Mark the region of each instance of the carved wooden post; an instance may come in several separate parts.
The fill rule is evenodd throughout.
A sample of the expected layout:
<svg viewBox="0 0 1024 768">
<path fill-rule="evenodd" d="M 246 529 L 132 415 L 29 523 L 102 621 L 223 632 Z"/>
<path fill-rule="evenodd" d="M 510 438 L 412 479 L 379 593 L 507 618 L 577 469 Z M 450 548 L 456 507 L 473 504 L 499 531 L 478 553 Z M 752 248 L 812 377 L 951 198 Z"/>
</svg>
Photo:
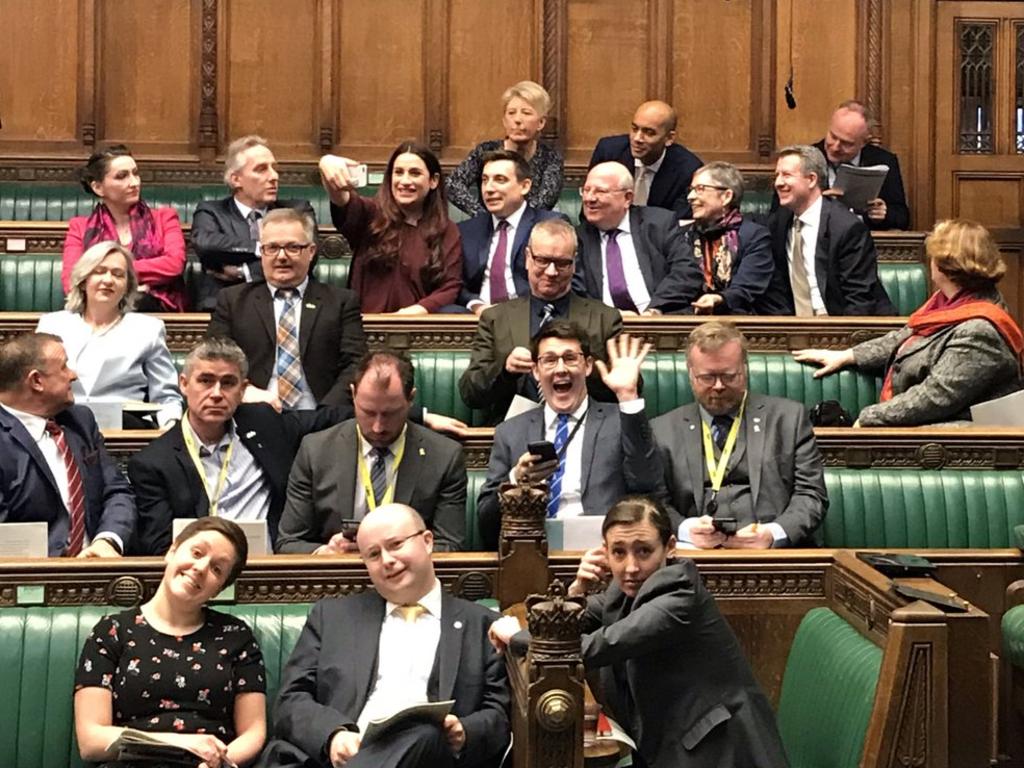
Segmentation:
<svg viewBox="0 0 1024 768">
<path fill-rule="evenodd" d="M 530 734 L 524 745 L 516 741 L 514 752 L 514 768 L 583 768 L 583 709 L 585 680 L 581 654 L 581 626 L 586 601 L 585 597 L 567 597 L 564 585 L 555 580 L 545 595 L 531 595 L 526 601 L 527 617 L 531 638 L 530 646 L 526 661 L 527 673 L 524 699 L 517 698 L 513 718 L 519 720 L 515 732 Z"/>
<path fill-rule="evenodd" d="M 506 483 L 498 490 L 502 519 L 499 541 L 499 563 L 497 597 L 502 609 L 521 602 L 531 593 L 542 593 L 547 589 L 550 579 L 547 557 L 548 551 L 545 528 L 547 497 L 547 486 L 543 484 L 526 484 L 514 485 Z"/>
</svg>

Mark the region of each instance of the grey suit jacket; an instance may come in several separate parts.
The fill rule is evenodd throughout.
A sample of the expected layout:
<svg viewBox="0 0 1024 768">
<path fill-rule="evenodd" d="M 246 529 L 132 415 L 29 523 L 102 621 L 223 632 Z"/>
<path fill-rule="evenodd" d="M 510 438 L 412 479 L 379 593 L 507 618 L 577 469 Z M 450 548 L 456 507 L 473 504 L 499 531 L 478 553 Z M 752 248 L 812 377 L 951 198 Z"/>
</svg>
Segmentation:
<svg viewBox="0 0 1024 768">
<path fill-rule="evenodd" d="M 661 476 L 661 469 L 646 413 L 622 414 L 618 405 L 598 402 L 591 399 L 582 434 L 582 454 L 581 467 L 584 511 L 589 515 L 605 515 L 610 507 L 623 496 L 632 493 L 652 494 L 662 498 L 665 492 Z M 480 492 L 477 509 L 482 539 L 486 547 L 496 550 L 500 531 L 501 515 L 498 500 L 498 490 L 521 455 L 528 450 L 528 442 L 545 440 L 544 409 L 538 408 L 504 422 L 497 427 L 489 462 L 487 478 Z"/>
<path fill-rule="evenodd" d="M 749 392 L 744 415 L 745 438 L 755 520 L 737 520 L 741 527 L 754 522 L 762 523 L 775 522 L 782 526 L 788 537 L 787 546 L 813 546 L 828 505 L 823 460 L 803 405 L 794 401 Z M 653 420 L 651 426 L 661 454 L 669 502 L 682 517 L 700 517 L 706 468 L 702 446 L 701 419 L 697 403 L 692 403 L 675 409 Z"/>
<path fill-rule="evenodd" d="M 971 319 L 920 339 L 908 349 L 899 349 L 913 333 L 908 326 L 862 343 L 852 348 L 857 368 L 883 373 L 891 366 L 894 397 L 886 402 L 868 406 L 860 412 L 859 421 L 862 426 L 909 426 L 970 419 L 970 406 L 1014 392 L 1022 388 L 1020 362 L 993 325 L 984 319 Z M 1004 307 L 1001 296 L 994 290 L 978 297 Z"/>
<path fill-rule="evenodd" d="M 518 389 L 522 376 L 509 373 L 505 368 L 505 361 L 512 349 L 518 346 L 530 348 L 530 304 L 529 295 L 490 307 L 482 313 L 472 345 L 470 362 L 459 381 L 459 392 L 464 402 L 471 407 L 486 410 L 488 424 L 497 424 L 503 418 Z M 617 310 L 602 303 L 573 295 L 570 299 L 569 319 L 580 325 L 588 334 L 592 356 L 606 361 L 606 340 L 621 333 L 622 327 L 621 315 Z M 602 401 L 615 401 L 614 397 L 601 381 L 596 369 L 588 380 L 588 391 Z"/>
<path fill-rule="evenodd" d="M 275 548 L 277 553 L 310 553 L 340 531 L 342 520 L 352 520 L 357 478 L 357 458 L 358 444 L 355 420 L 351 420 L 308 436 L 302 440 L 289 477 L 285 504 Z M 394 501 L 410 505 L 419 512 L 435 535 L 435 550 L 456 551 L 463 548 L 467 481 L 462 448 L 459 443 L 414 423 L 408 423 L 404 455 L 397 476 Z"/>
<path fill-rule="evenodd" d="M 332 733 L 342 728 L 353 729 L 372 689 L 378 662 L 379 635 L 384 618 L 385 600 L 374 591 L 339 599 L 326 599 L 315 603 L 283 673 L 275 715 L 276 735 L 300 749 L 319 765 L 329 765 L 325 750 Z M 509 740 L 508 695 L 504 661 L 496 655 L 487 638 L 487 631 L 499 614 L 443 592 L 440 636 L 436 664 L 438 700 L 455 699 L 452 712 L 459 718 L 466 732 L 466 744 L 459 763 L 469 768 L 494 764 Z"/>
</svg>

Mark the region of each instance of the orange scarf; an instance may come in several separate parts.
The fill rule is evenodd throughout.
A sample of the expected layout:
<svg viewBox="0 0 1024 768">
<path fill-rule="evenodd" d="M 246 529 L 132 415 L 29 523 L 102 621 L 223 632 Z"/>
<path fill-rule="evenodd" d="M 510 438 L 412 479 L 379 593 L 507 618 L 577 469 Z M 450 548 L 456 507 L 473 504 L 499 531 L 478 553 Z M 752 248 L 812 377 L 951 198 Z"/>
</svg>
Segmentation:
<svg viewBox="0 0 1024 768">
<path fill-rule="evenodd" d="M 971 319 L 984 319 L 992 324 L 1020 362 L 1024 350 L 1024 333 L 1006 311 L 992 303 L 978 299 L 970 294 L 963 294 L 948 301 L 940 292 L 936 292 L 927 302 L 909 317 L 908 327 L 914 332 L 900 347 L 897 353 L 917 342 L 921 338 L 929 336 L 943 329 Z M 892 364 L 887 370 L 880 398 L 880 402 L 886 402 L 894 396 L 892 382 Z"/>
</svg>

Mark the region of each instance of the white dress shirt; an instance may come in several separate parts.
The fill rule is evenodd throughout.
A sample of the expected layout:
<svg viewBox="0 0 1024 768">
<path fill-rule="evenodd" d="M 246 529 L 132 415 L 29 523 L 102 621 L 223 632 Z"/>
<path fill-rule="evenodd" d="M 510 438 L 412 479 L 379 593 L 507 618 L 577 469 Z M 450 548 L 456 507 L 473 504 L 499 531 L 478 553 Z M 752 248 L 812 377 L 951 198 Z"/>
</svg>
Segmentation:
<svg viewBox="0 0 1024 768">
<path fill-rule="evenodd" d="M 619 231 L 616 241 L 619 245 L 628 292 L 638 312 L 642 313 L 649 307 L 651 297 L 640 268 L 638 259 L 631 232 L 629 210 L 617 227 Z M 602 232 L 600 240 L 601 244 L 602 274 L 602 290 L 603 302 L 609 306 L 614 306 L 609 286 L 607 263 L 607 250 L 609 239 L 608 232 Z"/>
<path fill-rule="evenodd" d="M 269 484 L 261 468 L 237 434 L 233 420 L 228 422 L 227 431 L 216 444 L 205 444 L 192 428 L 189 420 L 185 417 L 183 428 L 189 430 L 198 448 L 206 482 L 206 487 L 211 492 L 216 492 L 223 464 L 225 452 L 234 444 L 223 487 L 217 502 L 217 515 L 231 520 L 242 521 L 259 521 L 267 519 L 271 500 L 271 494 Z"/>
<path fill-rule="evenodd" d="M 509 300 L 517 298 L 513 274 L 514 251 L 513 246 L 518 228 L 528 203 L 524 200 L 520 208 L 505 219 L 508 223 L 507 236 L 507 248 L 504 281 Z M 478 304 L 491 304 L 490 283 L 491 269 L 496 251 L 500 233 L 498 229 L 500 218 L 492 214 L 492 234 L 488 250 L 488 255 L 483 276 L 479 300 L 474 300 L 467 303 L 467 308 L 471 309 Z"/>
<path fill-rule="evenodd" d="M 275 361 L 267 387 L 268 392 L 276 394 L 278 378 L 276 364 L 276 329 L 280 324 L 282 314 L 284 310 L 285 301 L 275 295 L 279 287 L 267 281 L 267 286 L 273 300 L 273 304 L 275 323 Z M 317 408 L 317 403 L 303 373 L 299 385 L 300 397 L 296 404 L 291 410 L 312 410 Z M 308 277 L 293 289 L 298 291 L 299 297 L 293 307 L 297 341 L 301 350 L 301 319 L 304 296 L 309 281 Z"/>
<path fill-rule="evenodd" d="M 441 613 L 442 599 L 440 582 L 435 579 L 434 586 L 418 603 L 426 609 L 414 622 L 407 622 L 398 610 L 401 606 L 387 600 L 379 638 L 376 675 L 369 697 L 357 720 L 360 733 L 364 733 L 369 722 L 374 719 L 385 718 L 406 707 L 427 701 L 429 678 L 434 665 L 441 633 Z"/>
<path fill-rule="evenodd" d="M 385 460 L 386 479 L 389 487 L 395 486 L 397 482 L 397 475 L 396 456 L 399 451 L 404 449 L 406 439 L 407 427 L 404 427 L 398 438 L 388 446 L 389 452 Z M 353 511 L 354 520 L 360 520 L 369 512 L 366 491 L 360 474 L 357 467 Z M 375 461 L 374 448 L 360 433 L 358 436 L 359 448 L 368 472 L 372 474 L 373 465 Z M 378 505 L 382 504 L 382 499 L 375 499 Z"/>
<path fill-rule="evenodd" d="M 656 161 L 646 166 L 640 159 L 634 158 L 634 191 L 636 190 L 641 178 L 642 173 L 647 172 L 648 176 L 646 186 L 646 190 L 649 198 L 650 189 L 653 184 L 654 178 L 662 165 L 667 152 L 667 146 Z M 647 205 L 646 199 L 643 203 L 635 203 L 638 205 L 642 204 Z"/>
<path fill-rule="evenodd" d="M 823 203 L 823 197 L 819 196 L 817 200 L 798 217 L 802 224 L 801 236 L 802 240 L 802 253 L 809 286 L 812 308 L 816 315 L 827 315 L 827 311 L 817 282 L 815 257 Z M 787 240 L 787 258 L 789 269 L 793 269 L 792 234 Z"/>
</svg>

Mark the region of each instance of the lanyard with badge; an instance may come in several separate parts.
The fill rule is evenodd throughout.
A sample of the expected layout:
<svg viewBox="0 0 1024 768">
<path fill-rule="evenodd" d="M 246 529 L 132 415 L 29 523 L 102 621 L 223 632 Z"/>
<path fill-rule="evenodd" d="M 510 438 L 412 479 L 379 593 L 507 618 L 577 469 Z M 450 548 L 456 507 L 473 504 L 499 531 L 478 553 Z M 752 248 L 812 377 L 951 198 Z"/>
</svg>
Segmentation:
<svg viewBox="0 0 1024 768">
<path fill-rule="evenodd" d="M 227 449 L 224 453 L 224 457 L 216 485 L 212 493 L 208 484 L 205 469 L 199 454 L 199 450 L 191 430 L 186 426 L 187 412 L 180 422 L 186 448 L 197 470 L 208 499 L 210 516 L 217 516 L 217 507 L 224 488 L 235 442 L 233 438 L 229 443 Z"/>
<path fill-rule="evenodd" d="M 711 485 L 711 498 L 709 505 L 713 504 L 717 507 L 716 499 L 725 477 L 729 460 L 737 443 L 745 408 L 746 394 L 745 392 L 740 406 L 731 426 L 727 438 L 717 462 L 715 458 L 713 441 L 711 431 L 706 421 L 701 419 L 703 439 L 704 455 Z"/>
<path fill-rule="evenodd" d="M 359 475 L 364 488 L 368 510 L 373 511 L 378 506 L 391 503 L 393 499 L 397 482 L 397 476 L 399 467 L 403 458 L 406 444 L 406 437 L 404 429 L 398 448 L 394 453 L 394 460 L 392 472 L 395 478 L 395 483 L 388 482 L 386 491 L 382 499 L 378 502 L 375 497 L 369 468 L 366 462 L 362 449 L 357 452 L 357 459 Z M 357 432 L 360 442 L 365 441 L 357 424 Z"/>
</svg>

